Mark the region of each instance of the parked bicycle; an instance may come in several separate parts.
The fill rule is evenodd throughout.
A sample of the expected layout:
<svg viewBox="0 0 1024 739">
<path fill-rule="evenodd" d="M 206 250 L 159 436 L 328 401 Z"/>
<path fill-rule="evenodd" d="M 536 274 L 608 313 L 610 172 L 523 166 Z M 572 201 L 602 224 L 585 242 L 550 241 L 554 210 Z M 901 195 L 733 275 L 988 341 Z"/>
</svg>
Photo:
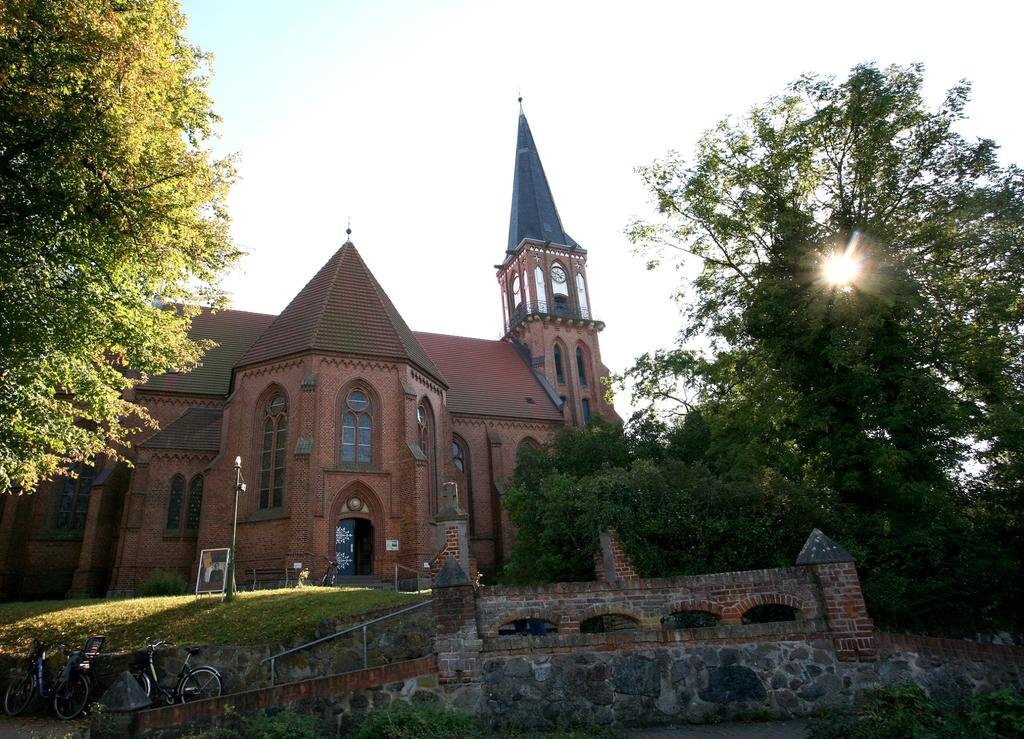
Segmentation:
<svg viewBox="0 0 1024 739">
<path fill-rule="evenodd" d="M 82 713 L 88 704 L 91 691 L 91 682 L 88 676 L 91 666 L 91 658 L 98 654 L 106 637 L 94 636 L 88 639 L 82 649 L 70 650 L 61 644 L 48 645 L 38 640 L 33 640 L 28 656 L 29 664 L 25 671 L 8 685 L 4 697 L 4 712 L 10 716 L 19 715 L 30 705 L 35 696 L 51 700 L 54 711 L 61 719 L 73 719 Z M 44 667 L 47 654 L 50 649 L 63 649 L 66 655 L 65 663 L 53 685 L 47 685 Z"/>
<path fill-rule="evenodd" d="M 189 664 L 190 659 L 201 650 L 196 647 L 186 648 L 187 655 L 180 671 L 176 677 L 173 687 L 160 685 L 156 670 L 154 656 L 157 649 L 169 645 L 165 640 L 153 642 L 147 639 L 145 651 L 136 653 L 131 672 L 149 698 L 161 697 L 168 704 L 189 702 L 222 695 L 222 676 L 216 668 L 206 665 L 193 668 Z"/>
<path fill-rule="evenodd" d="M 319 584 L 326 587 L 334 586 L 336 579 L 338 567 L 337 562 L 334 560 L 327 559 L 326 562 L 328 566 Z"/>
</svg>

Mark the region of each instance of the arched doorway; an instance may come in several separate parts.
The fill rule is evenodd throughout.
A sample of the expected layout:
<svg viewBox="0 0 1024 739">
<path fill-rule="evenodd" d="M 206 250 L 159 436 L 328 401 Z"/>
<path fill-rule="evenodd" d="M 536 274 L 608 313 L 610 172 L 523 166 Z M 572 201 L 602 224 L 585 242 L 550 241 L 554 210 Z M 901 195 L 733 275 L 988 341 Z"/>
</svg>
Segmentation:
<svg viewBox="0 0 1024 739">
<path fill-rule="evenodd" d="M 361 518 L 345 518 L 337 523 L 335 540 L 336 546 L 335 552 L 339 577 L 364 576 L 371 576 L 373 572 L 373 527 L 371 521 Z"/>
</svg>

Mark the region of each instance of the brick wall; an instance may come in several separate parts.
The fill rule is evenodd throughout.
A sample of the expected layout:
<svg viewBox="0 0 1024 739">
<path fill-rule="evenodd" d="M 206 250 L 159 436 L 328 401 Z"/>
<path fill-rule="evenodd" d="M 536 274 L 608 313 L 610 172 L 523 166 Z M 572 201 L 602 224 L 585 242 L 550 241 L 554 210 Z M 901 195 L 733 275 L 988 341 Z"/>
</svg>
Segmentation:
<svg viewBox="0 0 1024 739">
<path fill-rule="evenodd" d="M 642 628 L 661 628 L 661 618 L 680 611 L 706 611 L 718 617 L 723 624 L 739 624 L 743 613 L 755 606 L 774 603 L 794 607 L 802 620 L 822 619 L 825 615 L 817 582 L 808 567 L 793 567 L 686 577 L 624 580 L 614 584 L 598 582 L 561 583 L 541 586 L 481 588 L 478 593 L 477 607 L 481 633 L 488 637 L 496 636 L 500 626 L 516 619 L 529 618 L 541 619 L 557 625 L 560 633 L 578 632 L 581 621 L 603 614 L 620 614 L 636 619 Z"/>
</svg>

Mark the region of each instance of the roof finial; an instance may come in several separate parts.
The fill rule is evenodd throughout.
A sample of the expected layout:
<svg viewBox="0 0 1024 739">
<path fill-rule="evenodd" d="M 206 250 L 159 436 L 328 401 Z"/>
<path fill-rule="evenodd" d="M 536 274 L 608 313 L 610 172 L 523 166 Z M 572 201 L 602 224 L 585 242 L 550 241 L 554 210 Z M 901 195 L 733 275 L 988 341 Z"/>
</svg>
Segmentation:
<svg viewBox="0 0 1024 739">
<path fill-rule="evenodd" d="M 517 88 L 518 100 L 521 115 L 523 112 L 523 108 L 522 104 L 523 100 L 521 89 L 522 88 Z"/>
<path fill-rule="evenodd" d="M 351 225 L 351 219 L 352 218 L 348 217 L 347 222 L 346 234 L 347 236 L 346 243 L 351 243 L 351 232 L 352 234 Z"/>
</svg>

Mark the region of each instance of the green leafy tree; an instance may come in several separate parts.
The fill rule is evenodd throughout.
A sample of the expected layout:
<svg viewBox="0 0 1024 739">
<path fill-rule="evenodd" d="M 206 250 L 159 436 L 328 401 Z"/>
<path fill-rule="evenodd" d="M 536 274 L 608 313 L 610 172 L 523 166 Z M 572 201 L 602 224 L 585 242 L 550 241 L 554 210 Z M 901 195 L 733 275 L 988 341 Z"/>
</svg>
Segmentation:
<svg viewBox="0 0 1024 739">
<path fill-rule="evenodd" d="M 999 554 L 1020 543 L 1024 355 L 1024 177 L 1018 167 L 1000 167 L 992 140 L 968 141 L 955 131 L 968 102 L 969 85 L 958 83 L 934 110 L 925 105 L 922 67 L 880 69 L 863 64 L 842 81 L 808 76 L 742 118 L 723 121 L 702 138 L 691 161 L 675 155 L 641 170 L 662 217 L 631 226 L 631 237 L 653 266 L 673 257 L 693 262 L 698 274 L 684 289 L 687 319 L 679 349 L 644 356 L 626 374 L 649 416 L 674 412 L 687 420 L 673 432 L 688 431 L 700 462 L 723 475 L 731 464 L 774 470 L 794 483 L 816 489 L 842 530 L 831 529 L 859 554 L 872 611 L 883 621 L 903 624 L 911 613 L 936 613 L 952 594 L 1008 603 L 1020 595 L 1019 555 Z M 1003 596 L 980 584 L 970 571 L 989 566 L 1004 569 Z"/>
<path fill-rule="evenodd" d="M 174 0 L 0 0 L 0 296 L 0 491 L 14 484 L 29 490 L 69 461 L 88 459 L 101 452 L 116 454 L 135 428 L 150 421 L 145 410 L 130 400 L 130 388 L 150 373 L 194 367 L 203 347 L 187 338 L 191 309 L 163 310 L 159 301 L 188 305 L 223 301 L 215 279 L 239 255 L 229 241 L 225 196 L 235 174 L 231 160 L 214 158 L 208 146 L 216 120 L 208 93 L 208 58 L 184 38 L 185 19 Z"/>
</svg>

